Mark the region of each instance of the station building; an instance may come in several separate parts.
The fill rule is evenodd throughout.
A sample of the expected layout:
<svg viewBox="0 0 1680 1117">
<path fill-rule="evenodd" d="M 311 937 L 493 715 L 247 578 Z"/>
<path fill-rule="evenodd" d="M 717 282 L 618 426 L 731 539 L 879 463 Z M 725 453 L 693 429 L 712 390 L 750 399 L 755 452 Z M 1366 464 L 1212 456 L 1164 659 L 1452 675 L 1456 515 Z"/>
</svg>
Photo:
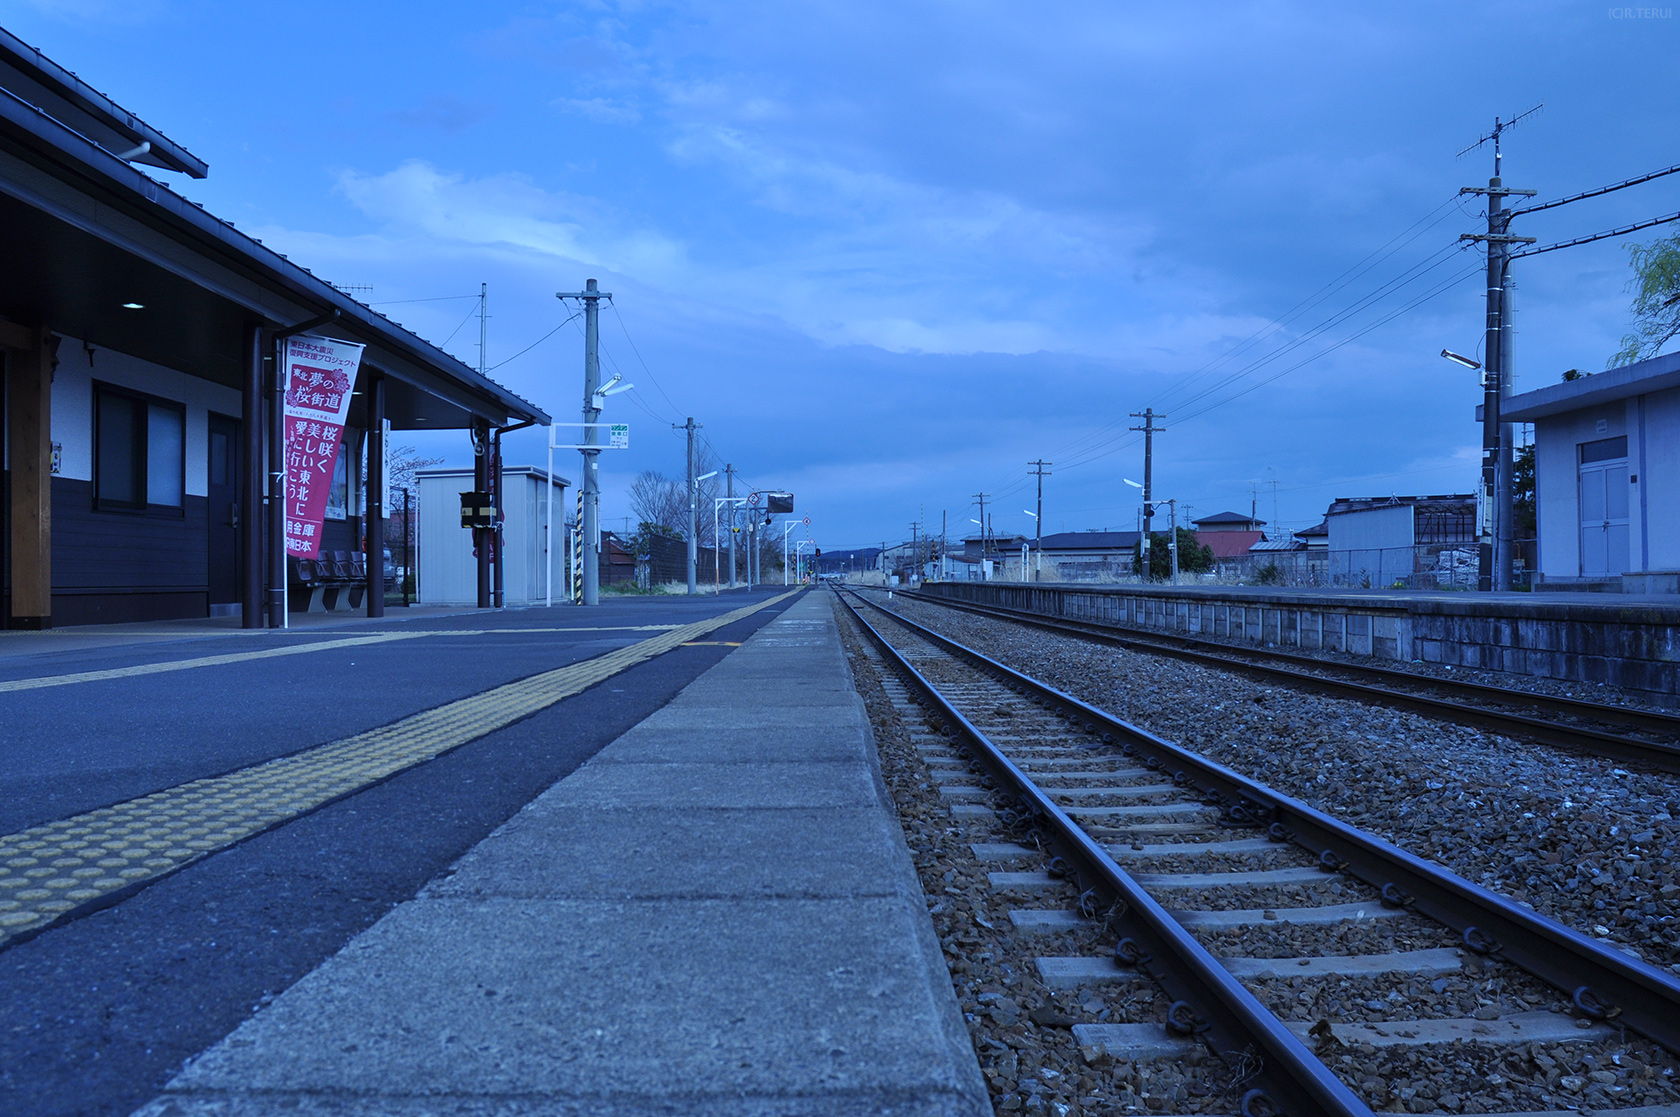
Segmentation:
<svg viewBox="0 0 1680 1117">
<path fill-rule="evenodd" d="M 1680 353 L 1673 353 L 1512 396 L 1501 409 L 1504 420 L 1534 425 L 1536 506 L 1540 584 L 1547 587 L 1634 592 L 1680 593 Z"/>
<path fill-rule="evenodd" d="M 324 529 L 324 551 L 381 555 L 385 510 L 380 506 L 386 430 L 471 429 L 484 447 L 493 428 L 549 418 L 539 409 L 168 188 L 160 174 L 205 178 L 206 163 L 22 42 L 0 30 L 0 332 L 5 378 L 0 404 L 5 467 L 0 504 L 0 626 L 25 627 L 239 614 L 247 627 L 278 623 L 287 564 L 275 554 L 266 476 L 280 467 L 278 423 L 271 401 L 277 337 L 302 330 L 366 344 Z M 369 612 L 383 611 L 382 562 L 365 561 Z"/>
</svg>

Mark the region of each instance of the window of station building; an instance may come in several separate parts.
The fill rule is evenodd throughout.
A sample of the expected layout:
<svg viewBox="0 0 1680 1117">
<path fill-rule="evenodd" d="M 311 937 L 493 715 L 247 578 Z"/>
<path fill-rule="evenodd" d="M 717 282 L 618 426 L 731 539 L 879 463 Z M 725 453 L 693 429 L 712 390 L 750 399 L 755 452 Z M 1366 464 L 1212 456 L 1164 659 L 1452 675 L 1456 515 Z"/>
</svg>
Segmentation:
<svg viewBox="0 0 1680 1117">
<path fill-rule="evenodd" d="M 1580 463 L 1585 464 L 1628 457 L 1627 436 L 1617 436 L 1578 444 Z"/>
<path fill-rule="evenodd" d="M 97 384 L 95 396 L 95 504 L 100 510 L 182 514 L 184 495 L 184 410 L 183 405 Z"/>
</svg>

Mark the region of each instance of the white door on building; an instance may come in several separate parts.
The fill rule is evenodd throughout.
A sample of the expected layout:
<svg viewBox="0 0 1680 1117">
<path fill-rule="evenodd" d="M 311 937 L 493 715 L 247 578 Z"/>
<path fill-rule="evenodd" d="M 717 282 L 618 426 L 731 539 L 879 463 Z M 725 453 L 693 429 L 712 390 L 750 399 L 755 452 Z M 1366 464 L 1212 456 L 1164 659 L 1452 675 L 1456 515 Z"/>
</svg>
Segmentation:
<svg viewBox="0 0 1680 1117">
<path fill-rule="evenodd" d="M 1629 491 L 1626 436 L 1583 443 L 1579 448 L 1580 559 L 1582 576 L 1616 576 L 1629 569 Z"/>
</svg>

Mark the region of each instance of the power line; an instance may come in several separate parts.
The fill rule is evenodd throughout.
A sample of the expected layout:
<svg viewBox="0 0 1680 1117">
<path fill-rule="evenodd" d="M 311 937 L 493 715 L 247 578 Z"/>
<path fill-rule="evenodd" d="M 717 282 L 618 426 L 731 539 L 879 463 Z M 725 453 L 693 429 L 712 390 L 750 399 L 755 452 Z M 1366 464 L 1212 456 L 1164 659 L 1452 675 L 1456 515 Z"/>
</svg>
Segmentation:
<svg viewBox="0 0 1680 1117">
<path fill-rule="evenodd" d="M 398 300 L 383 300 L 367 304 L 371 307 L 440 301 L 451 301 L 465 299 L 472 299 L 476 300 L 481 297 L 477 294 L 456 296 L 445 296 Z"/>
<path fill-rule="evenodd" d="M 529 352 L 551 337 L 571 321 L 580 316 L 575 313 L 555 327 L 536 341 L 512 356 L 494 365 L 489 366 L 488 371 L 494 371 Z"/>
<path fill-rule="evenodd" d="M 1508 216 L 1512 217 L 1535 212 L 1610 193 L 1621 189 L 1639 184 L 1680 171 L 1680 163 L 1672 166 L 1605 186 L 1566 197 L 1513 210 Z"/>
<path fill-rule="evenodd" d="M 1570 240 L 1537 247 L 1532 247 L 1508 253 L 1508 258 L 1518 258 L 1620 236 L 1654 226 L 1680 220 L 1680 211 L 1676 213 L 1599 233 Z"/>
</svg>

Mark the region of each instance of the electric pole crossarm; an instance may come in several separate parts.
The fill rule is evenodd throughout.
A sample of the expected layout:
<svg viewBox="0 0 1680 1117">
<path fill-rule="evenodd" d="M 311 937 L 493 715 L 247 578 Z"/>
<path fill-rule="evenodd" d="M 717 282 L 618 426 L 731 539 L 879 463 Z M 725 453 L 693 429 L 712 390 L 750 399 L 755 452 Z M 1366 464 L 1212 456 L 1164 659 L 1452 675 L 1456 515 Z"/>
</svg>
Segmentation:
<svg viewBox="0 0 1680 1117">
<path fill-rule="evenodd" d="M 1536 243 L 1538 238 L 1501 234 L 1460 234 L 1459 241 L 1479 241 L 1494 244 L 1531 244 Z M 1507 219 L 1510 214 L 1506 214 Z"/>
<path fill-rule="evenodd" d="M 1511 258 L 1530 256 L 1559 249 L 1576 246 L 1604 239 L 1620 236 L 1647 228 L 1680 220 L 1680 211 L 1666 216 L 1574 239 L 1510 253 Z M 1528 238 L 1528 243 L 1533 243 L 1534 238 Z"/>
<path fill-rule="evenodd" d="M 1496 186 L 1487 187 L 1464 187 L 1460 189 L 1459 195 L 1480 195 L 1493 197 L 1522 196 L 1529 197 L 1536 196 L 1538 191 L 1530 189 L 1507 188 Z M 1518 211 L 1513 210 L 1505 213 L 1507 218 L 1519 212 L 1528 212 L 1528 210 Z"/>
</svg>

